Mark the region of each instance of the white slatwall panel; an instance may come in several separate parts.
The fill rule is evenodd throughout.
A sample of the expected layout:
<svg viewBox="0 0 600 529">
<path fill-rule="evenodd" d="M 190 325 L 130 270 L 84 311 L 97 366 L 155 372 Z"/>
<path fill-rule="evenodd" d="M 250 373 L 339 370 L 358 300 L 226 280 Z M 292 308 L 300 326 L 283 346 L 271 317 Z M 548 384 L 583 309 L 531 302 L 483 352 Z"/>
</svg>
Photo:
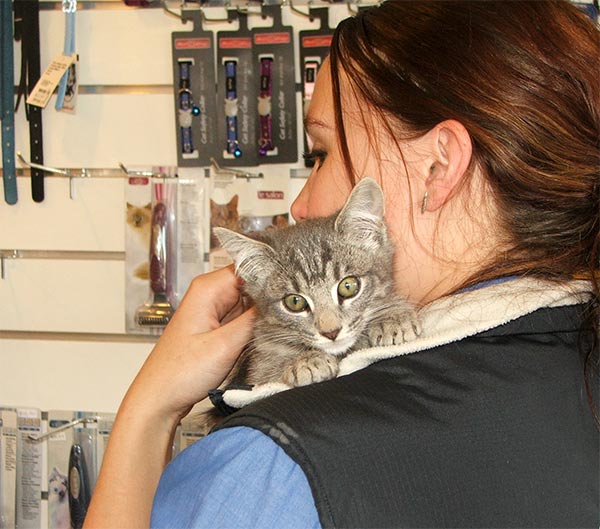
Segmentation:
<svg viewBox="0 0 600 529">
<path fill-rule="evenodd" d="M 0 404 L 31 406 L 47 409 L 79 409 L 115 411 L 126 388 L 153 345 L 151 339 L 135 344 L 124 334 L 124 265 L 123 261 L 25 258 L 4 260 L 4 277 L 0 282 Z M 76 115 L 54 111 L 54 96 L 43 114 L 45 164 L 59 168 L 117 168 L 120 161 L 132 169 L 176 164 L 175 120 L 172 105 L 171 32 L 192 30 L 191 21 L 186 24 L 158 9 L 85 9 L 77 13 L 77 50 L 80 56 L 79 78 L 81 86 L 152 86 L 148 92 L 79 94 Z M 32 202 L 29 178 L 18 178 L 19 202 L 11 207 L 0 198 L 0 250 L 124 252 L 125 179 L 116 178 L 76 178 L 72 183 L 73 198 L 69 197 L 69 179 L 50 177 L 45 180 L 46 199 L 40 204 Z M 40 15 L 41 29 L 42 69 L 63 49 L 64 14 L 56 10 L 43 10 Z M 29 137 L 23 106 L 16 115 L 16 148 L 29 160 Z M 298 30 L 316 28 L 318 24 L 284 6 L 283 23 L 294 26 L 297 45 Z M 330 8 L 330 22 L 334 25 L 349 14 L 345 5 Z M 301 163 L 289 166 L 260 168 L 266 174 L 288 175 L 290 167 L 302 167 Z M 213 31 L 236 29 L 234 25 L 223 22 L 207 25 Z M 19 82 L 20 48 L 15 44 L 15 82 Z M 224 9 L 207 8 L 208 18 L 224 17 Z M 292 196 L 300 190 L 304 180 L 293 179 L 290 186 Z M 269 24 L 259 17 L 249 17 L 250 27 Z M 100 337 L 111 336 L 111 343 Z M 295 81 L 301 81 L 298 69 Z"/>
<path fill-rule="evenodd" d="M 0 282 L 0 319 L 4 330 L 108 333 L 123 333 L 125 329 L 124 322 L 124 263 L 116 261 L 61 260 L 50 259 L 17 259 L 5 261 L 5 279 Z"/>
<path fill-rule="evenodd" d="M 44 163 L 49 166 L 61 168 L 117 168 L 120 161 L 128 165 L 176 165 L 176 154 L 175 127 L 172 95 L 168 94 L 110 94 L 100 95 L 78 95 L 77 111 L 75 115 L 54 111 L 54 108 L 47 108 L 43 115 L 44 141 Z M 29 160 L 29 136 L 24 113 L 20 109 L 16 121 L 16 149 L 22 152 L 26 160 Z M 49 105 L 55 102 L 54 96 Z"/>
<path fill-rule="evenodd" d="M 42 409 L 72 409 L 116 411 L 124 393 L 152 346 L 152 340 L 131 344 L 126 336 L 107 342 L 100 336 L 124 334 L 125 294 L 123 261 L 46 259 L 5 259 L 4 278 L 0 280 L 0 404 L 38 407 Z M 85 85 L 162 85 L 164 89 L 147 93 L 79 94 L 76 115 L 54 111 L 54 96 L 43 113 L 45 164 L 59 168 L 117 168 L 120 161 L 132 168 L 149 168 L 154 165 L 174 165 L 176 161 L 175 127 L 171 94 L 164 87 L 172 84 L 171 61 L 171 32 L 193 27 L 164 14 L 160 9 L 81 10 L 77 15 L 77 47 L 80 58 L 80 84 Z M 69 197 L 69 180 L 65 178 L 45 178 L 45 202 L 36 205 L 31 199 L 29 178 L 18 178 L 19 202 L 11 207 L 0 201 L 0 249 L 124 252 L 125 180 L 120 178 L 75 179 L 71 182 L 73 198 Z M 42 11 L 40 16 L 42 67 L 62 51 L 64 16 L 60 11 Z M 22 107 L 16 117 L 16 148 L 29 160 L 29 134 Z M 79 341 L 75 335 L 58 334 L 60 341 L 44 333 L 85 333 Z M 15 62 L 16 80 L 19 74 L 20 50 L 16 44 Z M 18 340 L 13 331 L 20 331 Z"/>
<path fill-rule="evenodd" d="M 151 344 L 141 343 L 37 340 L 7 340 L 0 341 L 0 361 L 2 380 L 0 393 L 3 404 L 18 404 L 22 406 L 41 407 L 45 410 L 52 409 L 77 409 L 95 411 L 107 411 L 116 410 L 126 390 L 149 351 Z"/>
<path fill-rule="evenodd" d="M 31 200 L 30 182 L 29 178 L 18 178 L 18 191 L 20 199 L 16 205 L 8 206 L 0 202 L 0 249 L 89 251 L 103 251 L 124 252 L 124 180 L 119 178 L 73 179 L 71 184 L 73 199 L 69 198 L 69 178 L 45 178 L 45 200 L 41 203 L 36 203 Z M 14 262 L 14 268 L 18 268 L 22 262 Z M 0 290 L 4 282 L 0 281 Z"/>
</svg>

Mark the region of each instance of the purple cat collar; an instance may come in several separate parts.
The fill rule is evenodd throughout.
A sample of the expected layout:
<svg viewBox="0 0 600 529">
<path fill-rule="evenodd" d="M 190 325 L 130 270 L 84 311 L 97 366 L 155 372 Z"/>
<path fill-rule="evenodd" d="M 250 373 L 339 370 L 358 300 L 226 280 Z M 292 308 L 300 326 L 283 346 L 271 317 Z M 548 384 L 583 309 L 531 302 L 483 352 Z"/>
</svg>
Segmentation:
<svg viewBox="0 0 600 529">
<path fill-rule="evenodd" d="M 236 80 L 237 74 L 237 61 L 233 60 L 225 60 L 224 64 L 225 68 L 226 93 L 225 104 L 226 127 L 227 133 L 227 139 L 226 152 L 231 155 L 237 158 L 241 156 L 242 152 L 239 146 L 238 139 L 238 131 L 237 116 L 238 108 Z"/>
<path fill-rule="evenodd" d="M 258 109 L 260 124 L 259 155 L 264 156 L 274 149 L 272 137 L 272 122 L 271 109 L 273 66 L 273 57 L 262 57 L 260 60 L 260 90 L 258 100 Z"/>
</svg>

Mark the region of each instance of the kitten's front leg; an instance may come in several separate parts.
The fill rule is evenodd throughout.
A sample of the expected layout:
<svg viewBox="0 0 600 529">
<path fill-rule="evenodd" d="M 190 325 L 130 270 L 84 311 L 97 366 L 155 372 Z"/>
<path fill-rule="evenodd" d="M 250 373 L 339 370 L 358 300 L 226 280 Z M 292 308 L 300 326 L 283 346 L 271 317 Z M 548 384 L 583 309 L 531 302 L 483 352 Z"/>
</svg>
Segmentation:
<svg viewBox="0 0 600 529">
<path fill-rule="evenodd" d="M 339 358 L 327 353 L 316 351 L 307 351 L 300 356 L 294 359 L 293 363 L 284 370 L 283 377 L 283 382 L 292 386 L 302 386 L 331 379 L 337 375 L 338 371 Z"/>
<path fill-rule="evenodd" d="M 375 318 L 368 326 L 366 332 L 366 340 L 371 347 L 376 346 L 398 345 L 416 339 L 420 334 L 422 330 L 420 321 L 418 316 L 414 309 L 403 300 L 399 301 L 386 309 L 382 316 Z"/>
</svg>

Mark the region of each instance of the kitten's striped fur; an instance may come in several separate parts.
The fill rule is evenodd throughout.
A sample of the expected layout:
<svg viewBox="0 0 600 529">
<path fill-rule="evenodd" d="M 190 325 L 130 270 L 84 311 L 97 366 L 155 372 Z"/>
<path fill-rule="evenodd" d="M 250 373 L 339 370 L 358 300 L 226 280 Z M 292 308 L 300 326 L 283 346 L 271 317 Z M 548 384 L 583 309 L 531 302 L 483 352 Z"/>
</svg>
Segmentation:
<svg viewBox="0 0 600 529">
<path fill-rule="evenodd" d="M 244 290 L 258 308 L 253 340 L 242 354 L 226 384 L 260 384 L 279 381 L 295 386 L 326 380 L 336 375 L 339 359 L 355 350 L 371 346 L 396 344 L 414 338 L 419 332 L 419 325 L 411 305 L 395 293 L 393 281 L 393 246 L 388 238 L 384 220 L 384 200 L 379 184 L 367 177 L 357 184 L 341 212 L 326 218 L 308 219 L 290 227 L 263 232 L 253 239 L 222 228 L 214 230 L 222 245 L 233 258 L 239 275 L 245 282 Z M 340 296 L 338 287 L 344 278 L 358 278 L 359 293 L 347 298 Z M 292 294 L 306 299 L 307 311 L 291 312 L 283 301 L 285 297 Z M 345 295 L 357 284 L 351 280 L 339 287 Z"/>
</svg>

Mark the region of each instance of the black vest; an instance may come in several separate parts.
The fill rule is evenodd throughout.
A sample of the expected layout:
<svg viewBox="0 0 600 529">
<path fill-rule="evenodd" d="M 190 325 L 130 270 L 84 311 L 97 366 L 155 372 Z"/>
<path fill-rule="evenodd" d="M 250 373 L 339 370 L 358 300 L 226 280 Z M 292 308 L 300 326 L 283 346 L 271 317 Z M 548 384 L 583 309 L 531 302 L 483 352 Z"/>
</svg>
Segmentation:
<svg viewBox="0 0 600 529">
<path fill-rule="evenodd" d="M 586 399 L 578 343 L 581 336 L 581 305 L 540 310 L 492 330 L 430 350 L 381 361 L 355 373 L 322 383 L 287 391 L 248 406 L 223 421 L 218 428 L 244 425 L 258 429 L 273 438 L 301 467 L 308 478 L 322 526 L 345 528 L 405 527 L 534 528 L 599 527 L 599 435 Z"/>
</svg>

